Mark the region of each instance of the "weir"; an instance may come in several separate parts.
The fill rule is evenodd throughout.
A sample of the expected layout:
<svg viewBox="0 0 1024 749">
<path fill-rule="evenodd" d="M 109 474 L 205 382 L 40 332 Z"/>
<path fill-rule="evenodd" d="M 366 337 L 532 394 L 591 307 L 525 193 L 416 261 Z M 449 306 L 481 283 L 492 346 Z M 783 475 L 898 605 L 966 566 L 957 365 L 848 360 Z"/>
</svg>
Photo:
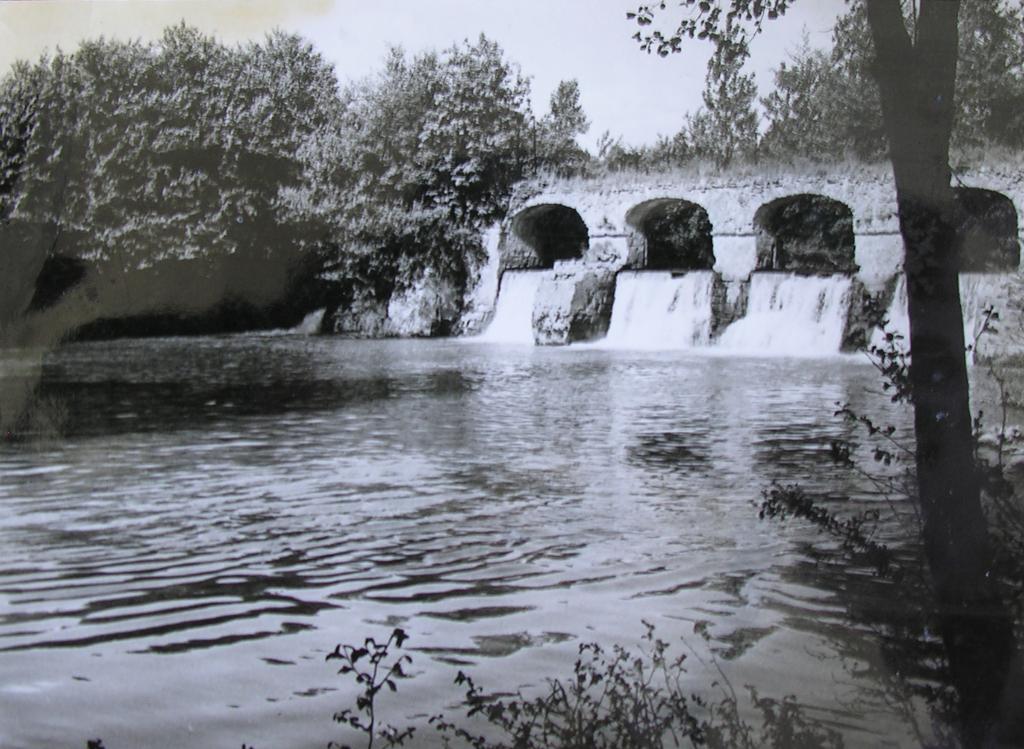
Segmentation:
<svg viewBox="0 0 1024 749">
<path fill-rule="evenodd" d="M 980 334 L 984 323 L 984 313 L 986 308 L 992 306 L 996 312 L 1001 312 L 1004 317 L 1007 310 L 1001 308 L 1006 299 L 1003 283 L 1007 275 L 1003 273 L 960 273 L 959 283 L 966 344 L 971 345 Z M 906 297 L 904 276 L 904 306 Z"/>
<path fill-rule="evenodd" d="M 500 227 L 494 283 L 501 277 L 501 291 L 494 303 L 492 324 L 478 340 L 551 346 L 594 341 L 614 349 L 715 349 L 728 352 L 792 356 L 828 356 L 882 342 L 882 333 L 870 327 L 877 305 L 889 305 L 890 329 L 907 337 L 906 290 L 900 269 L 903 251 L 890 183 L 884 176 L 871 180 L 822 181 L 820 177 L 740 184 L 681 184 L 667 182 L 633 185 L 558 186 L 529 198 Z M 971 344 L 991 303 L 1000 314 L 1000 336 L 983 336 L 974 355 L 983 359 L 1019 355 L 1024 346 L 1024 279 L 1020 271 L 1019 194 L 997 184 L 1000 190 L 956 187 L 957 253 L 960 265 L 965 337 Z"/>
<path fill-rule="evenodd" d="M 1000 315 L 1005 315 L 1006 310 L 1002 309 L 1007 301 L 1007 292 L 1005 286 L 1011 275 L 1004 273 L 961 273 L 959 277 L 959 285 L 963 318 L 965 345 L 972 346 L 979 334 L 984 323 L 984 310 L 991 305 Z M 899 274 L 892 299 L 886 313 L 887 324 L 886 330 L 904 337 L 901 343 L 902 348 L 909 349 L 909 320 L 907 306 L 908 300 L 906 279 L 905 275 Z M 871 346 L 883 347 L 885 333 L 881 330 L 876 330 L 871 339 Z"/>
<path fill-rule="evenodd" d="M 742 286 L 746 301 L 734 303 L 741 316 L 729 325 L 733 312 L 725 298 L 727 287 L 714 271 L 620 271 L 606 288 L 607 335 L 597 343 L 606 348 L 642 350 L 714 349 L 741 354 L 821 357 L 843 352 L 851 327 L 863 324 L 864 311 L 855 278 L 845 274 L 814 276 L 774 271 L 756 271 Z M 557 271 L 522 270 L 503 273 L 492 323 L 477 340 L 492 343 L 533 345 L 551 343 L 550 319 L 545 323 L 545 310 L 554 302 L 575 314 L 598 294 L 585 273 L 557 276 Z M 1017 330 L 1024 329 L 1024 321 L 1011 301 L 1022 292 L 1015 273 L 960 273 L 965 342 L 973 346 L 970 361 L 1004 355 L 1024 345 Z M 897 280 L 887 312 L 887 330 L 903 336 L 903 348 L 909 347 L 906 282 L 902 274 Z M 998 335 L 977 337 L 989 305 L 999 313 Z M 571 331 L 557 343 L 594 340 L 594 336 Z M 884 346 L 884 333 L 876 328 L 868 337 L 871 346 Z"/>
<path fill-rule="evenodd" d="M 801 355 L 831 355 L 840 351 L 851 300 L 852 279 L 847 275 L 809 276 L 775 272 L 758 272 L 752 274 L 746 315 L 728 327 L 717 342 L 721 348 L 747 352 Z"/>
<path fill-rule="evenodd" d="M 533 312 L 538 290 L 544 279 L 551 275 L 549 271 L 513 271 L 509 270 L 502 275 L 493 318 L 490 324 L 478 339 L 483 342 L 525 344 L 533 344 L 535 340 L 533 324 Z"/>
<path fill-rule="evenodd" d="M 643 349 L 685 349 L 710 345 L 714 318 L 713 304 L 716 275 L 713 271 L 694 271 L 678 274 L 665 271 L 623 271 L 617 275 L 611 321 L 605 342 L 609 347 Z"/>
<path fill-rule="evenodd" d="M 840 352 L 850 310 L 853 282 L 849 275 L 807 276 L 782 272 L 758 272 L 751 275 L 745 316 L 729 325 L 716 341 L 715 332 L 722 322 L 715 295 L 721 279 L 712 271 L 620 271 L 616 279 L 607 335 L 601 343 L 604 347 L 620 349 L 677 350 L 714 347 L 743 353 L 812 356 L 827 356 Z M 492 323 L 478 339 L 482 342 L 532 344 L 539 341 L 535 317 L 539 289 L 552 275 L 552 271 L 507 271 L 503 276 Z"/>
</svg>

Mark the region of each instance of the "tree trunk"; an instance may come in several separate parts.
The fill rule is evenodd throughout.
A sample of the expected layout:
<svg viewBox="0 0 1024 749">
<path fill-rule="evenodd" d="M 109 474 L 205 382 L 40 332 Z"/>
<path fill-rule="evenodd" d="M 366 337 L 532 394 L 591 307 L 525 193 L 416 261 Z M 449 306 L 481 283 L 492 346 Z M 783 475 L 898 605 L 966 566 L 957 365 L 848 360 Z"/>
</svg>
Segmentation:
<svg viewBox="0 0 1024 749">
<path fill-rule="evenodd" d="M 895 181 L 901 234 L 904 239 L 911 354 L 910 372 L 917 448 L 916 465 L 925 550 L 933 580 L 952 679 L 959 695 L 962 735 L 966 746 L 985 746 L 995 739 L 1009 666 L 1014 656 L 1013 619 L 1001 601 L 992 573 L 990 546 L 973 456 L 973 440 L 954 226 L 949 150 L 954 109 L 958 0 L 921 0 L 913 42 L 904 21 L 899 0 L 867 0 L 868 15 L 877 54 L 876 70 Z"/>
</svg>

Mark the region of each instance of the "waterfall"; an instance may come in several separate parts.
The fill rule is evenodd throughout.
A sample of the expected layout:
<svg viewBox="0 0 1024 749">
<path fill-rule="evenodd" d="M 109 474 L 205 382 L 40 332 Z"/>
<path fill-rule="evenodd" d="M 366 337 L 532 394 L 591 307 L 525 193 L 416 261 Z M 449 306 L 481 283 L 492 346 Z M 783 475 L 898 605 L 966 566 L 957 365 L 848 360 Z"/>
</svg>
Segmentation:
<svg viewBox="0 0 1024 749">
<path fill-rule="evenodd" d="M 998 311 L 1005 306 L 1007 299 L 1007 292 L 1004 286 L 1007 274 L 993 273 L 960 273 L 959 286 L 963 319 L 965 344 L 971 346 L 983 323 L 983 315 L 985 308 L 991 305 Z M 906 276 L 901 273 L 898 278 L 892 301 L 886 313 L 888 321 L 887 330 L 903 336 L 902 347 L 909 350 L 909 320 L 907 308 L 908 302 Z M 870 345 L 881 346 L 884 342 L 882 330 L 875 330 Z"/>
<path fill-rule="evenodd" d="M 478 337 L 479 341 L 501 343 L 534 344 L 533 318 L 533 310 L 538 289 L 542 281 L 551 274 L 547 271 L 506 271 L 501 277 L 493 319 L 485 331 Z"/>
<path fill-rule="evenodd" d="M 321 308 L 305 315 L 301 323 L 294 328 L 292 332 L 304 335 L 315 335 L 319 333 L 325 313 L 325 309 Z"/>
<path fill-rule="evenodd" d="M 909 348 L 909 322 L 907 304 L 907 293 L 906 278 L 904 274 L 900 273 L 897 278 L 897 283 L 893 294 L 893 298 L 885 315 L 887 321 L 886 332 L 894 333 L 900 335 L 903 339 L 900 345 L 904 350 Z M 873 333 L 870 343 L 871 347 L 884 347 L 884 332 L 880 329 L 876 329 Z"/>
<path fill-rule="evenodd" d="M 669 272 L 645 271 L 624 271 L 617 275 L 614 301 L 609 329 L 604 343 L 610 347 L 642 349 L 681 349 L 709 345 L 713 315 L 712 302 L 716 275 L 711 271 L 695 271 L 675 276 Z"/>
<path fill-rule="evenodd" d="M 839 352 L 847 319 L 852 281 L 847 275 L 835 275 L 822 277 L 773 272 L 752 273 L 746 316 L 729 326 L 720 337 L 718 344 L 721 348 L 753 352 L 796 355 L 827 355 Z"/>
<path fill-rule="evenodd" d="M 984 308 L 991 306 L 1005 318 L 1006 314 L 1007 291 L 1003 285 L 1007 274 L 997 273 L 960 273 L 959 286 L 965 334 L 965 343 L 969 346 L 973 344 L 984 323 Z M 994 321 L 994 327 L 1000 330 L 1003 326 Z"/>
</svg>

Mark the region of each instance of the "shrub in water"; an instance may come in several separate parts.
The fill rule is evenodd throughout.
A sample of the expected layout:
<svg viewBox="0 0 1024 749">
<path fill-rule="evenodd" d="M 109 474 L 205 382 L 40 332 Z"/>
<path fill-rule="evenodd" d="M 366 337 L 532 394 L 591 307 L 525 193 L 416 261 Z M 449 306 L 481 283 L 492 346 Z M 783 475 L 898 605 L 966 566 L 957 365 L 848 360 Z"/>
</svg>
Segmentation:
<svg viewBox="0 0 1024 749">
<path fill-rule="evenodd" d="M 725 698 L 713 703 L 700 695 L 688 693 L 683 685 L 686 655 L 671 656 L 669 644 L 654 635 L 654 627 L 645 622 L 644 644 L 634 653 L 617 644 L 607 650 L 595 642 L 582 644 L 570 678 L 548 680 L 546 690 L 533 698 L 518 691 L 512 696 L 487 692 L 460 670 L 454 684 L 464 689 L 465 722 L 454 722 L 439 714 L 428 720 L 440 733 L 444 746 L 477 749 L 659 749 L 674 746 L 753 749 L 757 747 L 840 748 L 844 743 L 837 732 L 814 725 L 791 695 L 779 701 L 761 697 L 750 688 L 752 702 L 762 719 L 759 731 L 740 717 L 737 696 L 723 674 Z M 416 730 L 377 726 L 375 700 L 384 686 L 396 690 L 394 679 L 406 676 L 401 666 L 412 662 L 408 656 L 391 657 L 390 646 L 399 647 L 409 638 L 403 630 L 396 629 L 384 644 L 368 638 L 363 647 L 339 646 L 327 657 L 344 661 L 339 673 L 355 675 L 363 690 L 354 710 L 344 709 L 334 718 L 365 734 L 369 749 L 377 738 L 387 747 L 402 745 Z M 357 666 L 365 658 L 368 665 Z"/>
</svg>

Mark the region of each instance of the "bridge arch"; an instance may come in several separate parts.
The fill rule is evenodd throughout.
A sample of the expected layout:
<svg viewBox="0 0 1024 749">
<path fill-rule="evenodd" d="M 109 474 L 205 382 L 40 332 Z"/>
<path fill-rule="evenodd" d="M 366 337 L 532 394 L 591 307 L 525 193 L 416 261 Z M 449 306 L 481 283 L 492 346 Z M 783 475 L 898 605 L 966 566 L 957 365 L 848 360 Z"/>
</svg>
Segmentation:
<svg viewBox="0 0 1024 749">
<path fill-rule="evenodd" d="M 555 203 L 547 203 L 525 208 L 513 217 L 503 243 L 502 264 L 504 269 L 552 268 L 556 261 L 580 259 L 589 246 L 589 233 L 585 222 L 576 210 L 568 206 Z"/>
<path fill-rule="evenodd" d="M 657 270 L 711 270 L 715 264 L 712 233 L 713 228 L 706 209 L 698 204 L 678 198 L 660 198 L 642 202 L 629 210 L 625 216 L 629 231 L 630 264 L 636 267 Z"/>
<path fill-rule="evenodd" d="M 957 234 L 957 248 L 960 270 L 966 272 L 983 272 L 1016 271 L 1020 264 L 1020 247 L 1017 209 L 1012 200 L 1002 193 L 987 189 L 964 187 L 954 187 L 954 200 Z"/>
<path fill-rule="evenodd" d="M 854 272 L 859 268 L 855 262 L 855 246 L 852 210 L 847 204 L 820 194 L 803 193 L 778 198 L 762 205 L 755 213 L 753 221 L 756 238 L 756 270 L 778 270 L 810 275 Z"/>
</svg>

